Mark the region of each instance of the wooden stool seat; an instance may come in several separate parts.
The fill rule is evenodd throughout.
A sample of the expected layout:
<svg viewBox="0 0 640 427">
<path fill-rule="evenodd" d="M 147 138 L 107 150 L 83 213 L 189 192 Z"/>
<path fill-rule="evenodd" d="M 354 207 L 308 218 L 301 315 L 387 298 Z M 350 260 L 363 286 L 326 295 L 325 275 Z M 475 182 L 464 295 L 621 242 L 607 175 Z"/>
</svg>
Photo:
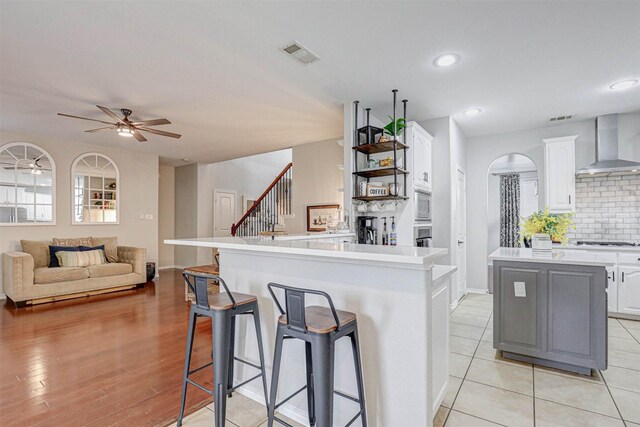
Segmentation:
<svg viewBox="0 0 640 427">
<path fill-rule="evenodd" d="M 216 310 L 227 310 L 232 308 L 233 304 L 227 293 L 217 293 L 219 294 L 209 295 L 209 305 L 211 309 Z M 248 304 L 257 301 L 257 297 L 253 295 L 246 294 L 234 292 L 232 294 L 237 306 Z"/>
<path fill-rule="evenodd" d="M 308 330 L 315 333 L 324 334 L 329 333 L 336 330 L 336 324 L 330 308 L 318 306 L 309 306 L 305 308 L 305 321 Z M 340 328 L 356 320 L 356 314 L 354 313 L 340 310 L 336 310 L 340 324 Z M 278 321 L 282 324 L 287 324 L 287 317 L 285 313 L 279 317 Z"/>
</svg>

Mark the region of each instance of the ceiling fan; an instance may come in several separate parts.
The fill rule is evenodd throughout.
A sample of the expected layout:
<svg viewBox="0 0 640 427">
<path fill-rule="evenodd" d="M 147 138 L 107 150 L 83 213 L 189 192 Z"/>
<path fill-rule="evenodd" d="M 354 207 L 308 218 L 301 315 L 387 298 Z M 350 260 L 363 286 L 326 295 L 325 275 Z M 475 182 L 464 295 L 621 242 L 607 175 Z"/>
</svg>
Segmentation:
<svg viewBox="0 0 640 427">
<path fill-rule="evenodd" d="M 133 122 L 129 118 L 133 111 L 125 108 L 119 109 L 124 117 L 120 118 L 108 108 L 102 106 L 96 105 L 100 110 L 116 121 L 115 123 L 61 113 L 57 115 L 97 122 L 110 125 L 102 128 L 87 130 L 84 132 L 93 133 L 103 131 L 111 130 L 115 129 L 120 136 L 129 137 L 133 137 L 140 142 L 148 141 L 139 131 L 146 132 L 158 135 L 175 138 L 181 138 L 180 134 L 173 133 L 149 128 L 149 126 L 153 126 L 171 124 L 171 122 L 165 118 L 148 120 L 142 120 Z"/>
</svg>

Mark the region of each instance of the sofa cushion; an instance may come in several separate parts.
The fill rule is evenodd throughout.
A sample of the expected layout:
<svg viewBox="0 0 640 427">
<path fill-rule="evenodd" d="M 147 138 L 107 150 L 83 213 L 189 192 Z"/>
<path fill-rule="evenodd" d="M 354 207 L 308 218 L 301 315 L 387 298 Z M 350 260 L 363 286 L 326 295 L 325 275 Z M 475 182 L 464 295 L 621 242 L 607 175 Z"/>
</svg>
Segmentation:
<svg viewBox="0 0 640 427">
<path fill-rule="evenodd" d="M 81 237 L 77 238 L 53 238 L 53 245 L 58 246 L 71 246 L 75 247 L 82 246 L 93 246 L 92 242 L 91 237 Z"/>
<path fill-rule="evenodd" d="M 110 263 L 118 263 L 118 253 L 117 248 L 118 244 L 117 241 L 117 237 L 91 237 L 92 245 L 95 246 L 104 245 L 104 249 L 107 260 Z"/>
<path fill-rule="evenodd" d="M 98 265 L 107 263 L 103 250 L 91 250 L 87 251 L 60 251 L 56 253 L 60 266 L 65 267 L 84 267 L 92 265 Z"/>
<path fill-rule="evenodd" d="M 49 245 L 52 243 L 49 241 L 39 241 L 21 240 L 22 252 L 28 253 L 33 257 L 34 261 L 34 268 L 47 267 L 49 264 L 50 257 L 49 254 Z"/>
<path fill-rule="evenodd" d="M 89 271 L 89 277 L 92 278 L 121 275 L 132 273 L 133 269 L 132 265 L 127 263 L 111 263 L 107 264 L 87 266 L 87 270 Z"/>
<path fill-rule="evenodd" d="M 51 268 L 56 267 L 60 267 L 60 266 L 56 253 L 62 251 L 78 251 L 81 249 L 78 247 L 58 246 L 50 245 L 49 248 L 50 260 L 48 266 Z"/>
<path fill-rule="evenodd" d="M 77 267 L 56 267 L 52 268 L 46 267 L 34 268 L 34 284 L 43 284 L 61 282 L 85 279 L 89 277 L 89 272 L 87 268 Z"/>
</svg>

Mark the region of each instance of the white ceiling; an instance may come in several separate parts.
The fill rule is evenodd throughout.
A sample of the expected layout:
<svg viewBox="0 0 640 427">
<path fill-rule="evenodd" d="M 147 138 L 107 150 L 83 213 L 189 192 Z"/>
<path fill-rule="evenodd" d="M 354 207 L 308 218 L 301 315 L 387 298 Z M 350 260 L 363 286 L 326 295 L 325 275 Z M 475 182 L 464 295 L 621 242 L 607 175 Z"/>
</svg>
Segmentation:
<svg viewBox="0 0 640 427">
<path fill-rule="evenodd" d="M 452 115 L 468 137 L 545 126 L 551 116 L 573 114 L 576 121 L 600 114 L 640 110 L 640 84 L 625 92 L 608 91 L 608 84 L 626 78 L 640 78 L 640 2 L 396 2 L 193 2 L 189 1 L 67 2 L 1 2 L 0 63 L 1 128 L 43 134 L 69 140 L 126 147 L 160 154 L 164 160 L 179 165 L 181 157 L 209 163 L 342 135 L 342 103 L 357 99 L 384 118 L 388 112 L 393 87 L 409 100 L 409 119 L 419 120 Z M 184 134 L 180 141 L 151 135 L 148 143 L 140 144 L 111 133 L 86 134 L 92 123 L 55 116 L 59 112 L 102 119 L 106 118 L 94 105 L 134 109 L 134 119 L 166 117 L 174 124 L 159 128 Z M 320 56 L 320 61 L 306 67 L 295 62 L 278 50 L 295 38 Z M 463 60 L 449 69 L 436 69 L 431 63 L 438 53 L 458 52 Z M 462 110 L 477 106 L 484 111 L 476 117 L 463 116 Z"/>
</svg>

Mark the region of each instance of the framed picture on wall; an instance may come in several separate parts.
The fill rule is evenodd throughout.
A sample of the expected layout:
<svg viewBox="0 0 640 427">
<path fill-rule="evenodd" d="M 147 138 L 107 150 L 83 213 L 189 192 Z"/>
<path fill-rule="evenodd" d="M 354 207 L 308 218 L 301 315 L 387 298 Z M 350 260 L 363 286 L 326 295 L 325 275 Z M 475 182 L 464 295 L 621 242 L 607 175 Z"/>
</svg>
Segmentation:
<svg viewBox="0 0 640 427">
<path fill-rule="evenodd" d="M 242 212 L 243 214 L 247 212 L 253 205 L 256 201 L 256 199 L 255 198 L 244 195 L 243 197 L 242 195 Z"/>
<path fill-rule="evenodd" d="M 336 204 L 330 205 L 321 205 L 307 206 L 307 231 L 316 232 L 326 231 L 328 227 L 337 225 L 340 205 Z"/>
</svg>

